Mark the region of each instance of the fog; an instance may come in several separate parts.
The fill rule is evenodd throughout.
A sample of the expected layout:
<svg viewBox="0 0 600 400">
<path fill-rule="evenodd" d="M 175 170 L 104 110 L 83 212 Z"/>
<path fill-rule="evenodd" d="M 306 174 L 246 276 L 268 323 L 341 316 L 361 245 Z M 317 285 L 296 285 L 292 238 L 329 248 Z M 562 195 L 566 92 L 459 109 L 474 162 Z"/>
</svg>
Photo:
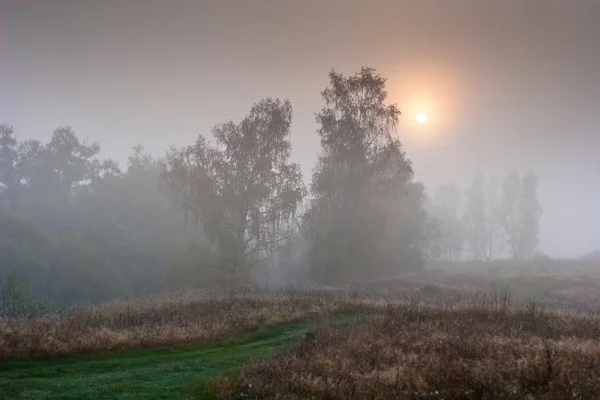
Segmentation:
<svg viewBox="0 0 600 400">
<path fill-rule="evenodd" d="M 309 184 L 320 147 L 314 115 L 324 106 L 320 93 L 326 87 L 331 69 L 350 75 L 369 65 L 387 79 L 388 101 L 397 103 L 402 114 L 398 134 L 413 165 L 416 177 L 430 192 L 442 183 L 454 182 L 464 189 L 478 172 L 500 179 L 512 170 L 534 169 L 539 177 L 539 196 L 543 211 L 540 234 L 540 250 L 553 257 L 576 257 L 600 247 L 600 178 L 600 129 L 600 67 L 600 3 L 594 0 L 412 1 L 384 0 L 360 1 L 185 1 L 167 2 L 155 0 L 71 1 L 0 0 L 0 122 L 12 125 L 20 140 L 31 138 L 47 142 L 55 128 L 69 124 L 79 136 L 100 143 L 103 157 L 116 158 L 123 167 L 134 145 L 143 144 L 153 155 L 162 156 L 171 145 L 190 145 L 200 133 L 210 138 L 213 125 L 230 120 L 239 121 L 255 102 L 270 96 L 292 101 L 292 161 L 301 164 L 305 182 Z M 422 126 L 413 122 L 421 107 L 429 115 L 430 122 Z"/>
</svg>

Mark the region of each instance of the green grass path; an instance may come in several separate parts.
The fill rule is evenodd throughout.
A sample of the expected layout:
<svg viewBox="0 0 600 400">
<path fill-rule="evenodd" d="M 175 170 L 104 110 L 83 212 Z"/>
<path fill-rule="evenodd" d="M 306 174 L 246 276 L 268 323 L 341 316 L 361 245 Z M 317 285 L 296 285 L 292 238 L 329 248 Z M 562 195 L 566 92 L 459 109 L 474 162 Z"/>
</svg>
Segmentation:
<svg viewBox="0 0 600 400">
<path fill-rule="evenodd" d="M 75 400 L 94 399 L 112 400 L 149 399 L 188 399 L 191 385 L 208 381 L 220 374 L 225 373 L 257 359 L 269 356 L 299 341 L 311 325 L 306 323 L 290 324 L 257 332 L 240 338 L 216 344 L 185 348 L 151 349 L 116 353 L 106 356 L 81 356 L 51 361 L 15 361 L 0 363 L 0 399 L 71 399 Z"/>
</svg>

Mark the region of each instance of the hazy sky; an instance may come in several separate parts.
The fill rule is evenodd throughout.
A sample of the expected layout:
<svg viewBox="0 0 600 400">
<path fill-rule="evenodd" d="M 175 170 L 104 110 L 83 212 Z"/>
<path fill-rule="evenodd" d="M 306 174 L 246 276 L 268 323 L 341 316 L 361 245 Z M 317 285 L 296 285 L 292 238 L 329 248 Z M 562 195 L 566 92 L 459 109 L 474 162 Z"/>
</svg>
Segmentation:
<svg viewBox="0 0 600 400">
<path fill-rule="evenodd" d="M 323 106 L 320 96 L 331 68 L 349 74 L 368 64 L 387 78 L 390 98 L 404 113 L 400 134 L 418 176 L 431 189 L 443 182 L 467 183 L 477 171 L 501 176 L 511 169 L 535 168 L 541 179 L 540 193 L 543 207 L 541 249 L 554 256 L 572 256 L 600 247 L 600 0 L 375 0 L 363 1 L 341 0 L 211 0 L 0 0 L 0 121 L 12 124 L 21 137 L 46 140 L 57 126 L 70 125 L 82 136 L 100 142 L 106 155 L 123 161 L 138 142 L 155 154 L 162 154 L 169 146 L 191 144 L 199 133 L 209 136 L 213 124 L 242 117 L 254 102 L 268 96 L 290 98 L 294 107 L 293 159 L 301 163 L 308 181 L 319 147 L 313 114 Z M 413 123 L 417 112 L 427 111 L 431 122 L 424 127 Z"/>
</svg>

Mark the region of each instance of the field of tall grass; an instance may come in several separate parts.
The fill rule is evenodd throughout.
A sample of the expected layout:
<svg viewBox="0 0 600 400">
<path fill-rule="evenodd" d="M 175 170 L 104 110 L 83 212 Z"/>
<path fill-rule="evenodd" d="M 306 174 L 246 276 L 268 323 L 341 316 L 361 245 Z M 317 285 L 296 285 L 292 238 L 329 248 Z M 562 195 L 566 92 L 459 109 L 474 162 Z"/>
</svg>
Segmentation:
<svg viewBox="0 0 600 400">
<path fill-rule="evenodd" d="M 221 377 L 213 382 L 214 396 L 224 399 L 312 399 L 316 398 L 339 399 L 357 398 L 384 399 L 600 399 L 600 308 L 595 300 L 600 292 L 600 267 L 593 264 L 512 265 L 463 263 L 431 266 L 428 270 L 374 283 L 363 290 L 386 304 L 383 311 L 365 316 L 360 322 L 335 330 L 325 323 L 294 348 L 269 359 L 249 365 L 233 376 Z"/>
<path fill-rule="evenodd" d="M 248 290 L 239 290 L 234 292 L 203 291 L 184 293 L 173 293 L 130 301 L 115 301 L 95 306 L 80 306 L 58 313 L 54 313 L 32 318 L 16 318 L 0 320 L 0 361 L 34 358 L 49 359 L 81 353 L 100 353 L 110 351 L 154 347 L 196 345 L 225 339 L 251 332 L 288 323 L 313 319 L 326 314 L 337 314 L 354 312 L 366 307 L 361 302 L 349 300 L 348 292 L 320 290 L 308 290 L 300 292 L 271 293 Z"/>
<path fill-rule="evenodd" d="M 591 266 L 584 270 L 531 268 L 490 270 L 467 264 L 458 266 L 432 267 L 424 271 L 368 284 L 342 287 L 294 288 L 272 292 L 243 289 L 232 291 L 203 291 L 165 294 L 143 299 L 111 302 L 93 306 L 77 306 L 61 312 L 30 318 L 0 319 L 0 361 L 42 359 L 51 360 L 79 354 L 113 354 L 118 351 L 149 348 L 203 346 L 266 329 L 309 320 L 318 326 L 293 348 L 269 358 L 260 360 L 213 380 L 208 386 L 213 397 L 225 399 L 274 398 L 281 399 L 414 398 L 465 399 L 499 398 L 510 399 L 600 399 L 600 309 L 594 299 L 600 288 L 600 274 Z M 330 323 L 341 315 L 352 315 L 357 321 L 340 327 Z"/>
<path fill-rule="evenodd" d="M 415 303 L 388 306 L 383 314 L 367 318 L 356 324 L 336 330 L 325 326 L 308 337 L 299 345 L 270 359 L 247 366 L 237 376 L 220 378 L 213 383 L 219 398 L 339 399 L 360 398 L 395 399 L 498 399 L 600 399 L 600 318 L 539 309 L 532 306 L 528 308 L 498 308 L 490 304 L 441 308 Z"/>
</svg>

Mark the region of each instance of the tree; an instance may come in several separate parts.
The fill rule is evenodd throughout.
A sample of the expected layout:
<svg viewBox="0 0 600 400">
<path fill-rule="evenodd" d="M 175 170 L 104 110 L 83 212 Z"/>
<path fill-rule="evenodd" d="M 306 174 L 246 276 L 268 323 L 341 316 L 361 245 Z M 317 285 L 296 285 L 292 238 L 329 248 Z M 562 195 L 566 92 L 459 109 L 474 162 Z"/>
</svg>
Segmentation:
<svg viewBox="0 0 600 400">
<path fill-rule="evenodd" d="M 440 256 L 448 260 L 453 260 L 459 258 L 464 246 L 466 238 L 465 230 L 462 222 L 459 217 L 459 211 L 461 198 L 461 194 L 458 188 L 453 184 L 445 184 L 440 186 L 436 189 L 432 200 L 428 205 L 428 213 L 438 222 L 439 226 L 437 241 L 440 252 Z"/>
<path fill-rule="evenodd" d="M 299 165 L 289 162 L 290 150 L 290 129 L 292 117 L 292 108 L 290 102 L 268 98 L 253 105 L 249 113 L 240 123 L 229 122 L 216 126 L 213 130 L 217 145 L 210 144 L 200 135 L 195 144 L 169 153 L 161 172 L 162 180 L 173 195 L 181 201 L 185 210 L 199 222 L 215 246 L 228 275 L 239 277 L 246 272 L 265 254 L 290 237 L 293 227 L 291 220 L 302 200 L 305 192 Z"/>
<path fill-rule="evenodd" d="M 503 186 L 501 217 L 501 221 L 506 241 L 513 259 L 530 259 L 536 254 L 539 243 L 539 237 L 540 219 L 542 214 L 542 210 L 537 196 L 538 178 L 534 171 L 530 171 L 522 177 L 514 170 L 504 179 Z"/>
<path fill-rule="evenodd" d="M 30 292 L 33 298 L 49 298 L 54 306 L 69 301 L 95 301 L 112 297 L 147 294 L 164 288 L 167 258 L 180 242 L 190 237 L 183 228 L 183 213 L 174 207 L 171 200 L 159 187 L 160 168 L 158 161 L 145 153 L 142 147 L 135 148 L 125 171 L 121 171 L 114 161 L 97 158 L 98 144 L 90 145 L 78 138 L 70 127 L 57 129 L 48 143 L 32 140 L 16 141 L 12 129 L 5 125 L 1 127 L 0 164 L 0 279 L 11 270 L 30 283 Z M 18 195 L 16 208 L 10 206 L 9 188 Z"/>
<path fill-rule="evenodd" d="M 96 143 L 87 144 L 89 143 L 79 140 L 72 128 L 67 126 L 56 129 L 53 134 L 50 141 L 45 147 L 45 160 L 53 178 L 52 182 L 57 190 L 67 196 L 76 186 L 93 178 L 93 173 L 100 168 L 112 169 L 115 165 L 111 163 L 102 165 L 93 159 L 100 151 L 100 146 Z"/>
<path fill-rule="evenodd" d="M 499 250 L 500 242 L 498 238 L 500 226 L 498 220 L 498 207 L 496 203 L 496 195 L 493 184 L 488 188 L 486 196 L 486 187 L 483 175 L 479 173 L 473 180 L 471 184 L 466 191 L 465 218 L 464 217 L 467 236 L 467 240 L 474 259 L 478 261 L 485 260 L 490 261 Z"/>
<path fill-rule="evenodd" d="M 313 278 L 321 282 L 330 283 L 348 276 L 371 275 L 377 266 L 400 263 L 401 259 L 412 266 L 418 263 L 420 238 L 414 236 L 415 230 L 420 232 L 421 214 L 420 190 L 415 186 L 412 197 L 406 197 L 413 175 L 411 163 L 406 158 L 400 142 L 394 134 L 399 120 L 400 112 L 396 105 L 386 105 L 385 80 L 371 68 L 362 68 L 360 72 L 350 77 L 331 71 L 329 86 L 321 93 L 326 105 L 316 117 L 322 150 L 312 181 L 311 191 L 315 198 L 305 218 L 311 243 L 311 267 Z M 381 249 L 384 237 L 395 238 L 392 248 Z"/>
<path fill-rule="evenodd" d="M 76 192 L 89 185 L 94 178 L 109 172 L 119 173 L 116 163 L 110 160 L 102 161 L 96 159 L 101 147 L 96 143 L 88 143 L 79 139 L 71 127 L 61 127 L 54 131 L 49 142 L 45 145 L 35 140 L 30 140 L 19 143 L 17 168 L 22 186 L 21 194 L 23 206 L 21 211 L 39 216 L 43 214 L 49 217 L 52 213 L 48 210 L 53 209 L 56 214 L 54 218 L 50 218 L 56 222 L 60 220 L 59 214 L 65 213 Z"/>
<path fill-rule="evenodd" d="M 530 171 L 521 177 L 517 171 L 513 171 L 504 178 L 502 186 L 502 197 L 499 218 L 503 234 L 511 256 L 513 260 L 529 259 L 533 258 L 538 250 L 540 221 L 542 211 L 537 194 L 538 178 L 534 171 Z"/>
<path fill-rule="evenodd" d="M 538 198 L 537 192 L 539 179 L 534 171 L 530 171 L 523 176 L 522 181 L 523 187 L 519 205 L 519 209 L 522 216 L 522 238 L 521 253 L 526 258 L 532 258 L 537 252 L 539 244 L 539 239 L 540 221 L 543 211 Z"/>
<path fill-rule="evenodd" d="M 521 235 L 522 231 L 521 227 L 522 219 L 520 213 L 519 206 L 522 189 L 522 182 L 518 172 L 512 170 L 504 179 L 502 183 L 502 190 L 500 216 L 500 222 L 504 235 L 504 239 L 507 245 L 513 259 L 520 259 Z"/>
<path fill-rule="evenodd" d="M 4 198 L 12 210 L 16 210 L 21 184 L 19 174 L 17 167 L 18 163 L 17 140 L 14 134 L 13 128 L 3 123 L 0 127 L 0 204 Z"/>
<path fill-rule="evenodd" d="M 174 206 L 168 195 L 159 188 L 160 176 L 160 162 L 147 153 L 142 146 L 134 146 L 132 155 L 128 158 L 127 167 L 121 174 L 113 169 L 102 168 L 100 172 L 95 172 L 94 177 L 85 190 L 80 190 L 77 196 L 77 204 L 84 210 L 91 229 L 86 229 L 90 238 L 94 238 L 96 245 L 106 257 L 107 262 L 118 265 L 133 292 L 137 294 L 145 294 L 159 289 L 164 285 L 169 253 L 182 241 L 188 239 L 188 233 L 184 228 L 183 212 Z M 105 162 L 101 164 L 112 164 Z"/>
</svg>

